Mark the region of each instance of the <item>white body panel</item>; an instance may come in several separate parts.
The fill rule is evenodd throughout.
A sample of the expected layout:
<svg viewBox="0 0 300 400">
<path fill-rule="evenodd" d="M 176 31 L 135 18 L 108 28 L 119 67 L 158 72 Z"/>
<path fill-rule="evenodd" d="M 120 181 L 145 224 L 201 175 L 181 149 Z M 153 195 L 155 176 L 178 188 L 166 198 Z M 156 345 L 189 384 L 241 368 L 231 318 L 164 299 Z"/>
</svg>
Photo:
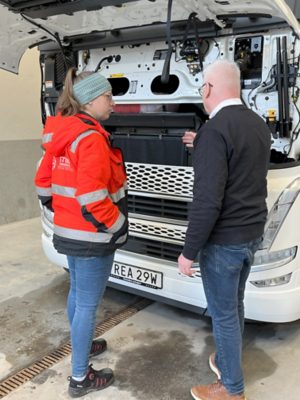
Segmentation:
<svg viewBox="0 0 300 400">
<path fill-rule="evenodd" d="M 153 3 L 146 0 L 139 0 L 123 4 L 119 7 L 113 6 L 90 12 L 85 10 L 76 12 L 69 15 L 54 15 L 44 19 L 37 18 L 33 21 L 40 25 L 41 29 L 34 28 L 31 23 L 20 15 L 0 5 L 0 68 L 13 72 L 18 73 L 19 61 L 27 48 L 47 39 L 52 39 L 55 32 L 62 38 L 68 36 L 100 31 L 108 31 L 114 29 L 144 25 L 148 25 L 154 22 L 165 22 L 167 18 L 167 0 L 157 0 Z M 264 14 L 282 18 L 292 26 L 296 33 L 300 36 L 300 26 L 297 20 L 285 2 L 281 0 L 254 0 L 250 1 L 231 0 L 217 2 L 212 0 L 184 0 L 174 0 L 172 16 L 173 21 L 183 20 L 187 19 L 191 11 L 198 13 L 198 17 L 201 21 L 212 20 L 219 26 L 223 28 L 224 24 L 217 16 L 227 14 L 233 16 L 237 14 Z M 48 32 L 41 28 L 47 28 Z"/>
</svg>

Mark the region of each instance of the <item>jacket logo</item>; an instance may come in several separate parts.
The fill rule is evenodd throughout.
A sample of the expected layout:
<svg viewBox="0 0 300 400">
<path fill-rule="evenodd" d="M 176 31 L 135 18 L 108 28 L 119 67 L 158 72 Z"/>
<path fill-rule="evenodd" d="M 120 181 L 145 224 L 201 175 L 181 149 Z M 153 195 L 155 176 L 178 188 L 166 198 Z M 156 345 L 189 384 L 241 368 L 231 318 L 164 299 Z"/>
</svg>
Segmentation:
<svg viewBox="0 0 300 400">
<path fill-rule="evenodd" d="M 58 163 L 57 168 L 59 169 L 68 170 L 72 170 L 71 164 L 69 158 L 62 156 L 58 158 Z"/>
</svg>

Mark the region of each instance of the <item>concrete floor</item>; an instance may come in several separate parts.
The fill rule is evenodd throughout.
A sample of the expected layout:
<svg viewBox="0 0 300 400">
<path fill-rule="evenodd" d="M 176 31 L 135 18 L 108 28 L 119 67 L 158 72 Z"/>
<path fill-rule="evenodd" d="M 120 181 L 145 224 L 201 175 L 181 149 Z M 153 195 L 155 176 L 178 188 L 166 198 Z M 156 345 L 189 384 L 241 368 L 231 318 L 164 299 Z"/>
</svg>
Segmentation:
<svg viewBox="0 0 300 400">
<path fill-rule="evenodd" d="M 0 266 L 0 324 L 1 328 L 0 347 L 0 380 L 28 365 L 44 356 L 69 340 L 69 328 L 65 310 L 65 306 L 69 285 L 69 276 L 67 272 L 49 262 L 42 251 L 40 238 L 41 230 L 40 218 L 36 218 L 16 223 L 0 226 L 0 241 L 1 245 Z M 136 296 L 108 288 L 97 316 L 97 323 L 113 315 L 135 300 Z"/>
<path fill-rule="evenodd" d="M 192 385 L 213 382 L 214 377 L 207 364 L 208 357 L 214 348 L 209 318 L 202 318 L 195 314 L 157 303 L 154 303 L 107 332 L 104 336 L 108 340 L 109 347 L 107 352 L 93 359 L 94 368 L 102 368 L 108 366 L 114 369 L 116 377 L 115 383 L 106 390 L 84 396 L 85 400 L 101 399 L 108 400 L 192 400 L 189 391 Z M 46 354 L 68 338 L 68 330 L 64 310 L 68 279 L 65 273 L 46 261 L 40 246 L 40 228 L 38 219 L 33 219 L 0 227 L 1 252 L 0 261 L 0 313 L 1 335 L 0 371 L 2 378 L 39 357 Z M 252 323 L 246 324 L 244 346 L 244 366 L 248 400 L 300 400 L 299 366 L 300 362 L 300 321 L 287 324 L 274 324 Z M 70 357 L 67 357 L 53 367 L 45 371 L 4 398 L 10 400 L 21 400 L 34 399 L 41 400 L 68 399 L 67 388 L 67 377 L 70 372 Z M 113 290 L 107 290 L 103 310 L 98 319 L 111 315 L 122 306 L 134 301 L 132 296 Z"/>
</svg>

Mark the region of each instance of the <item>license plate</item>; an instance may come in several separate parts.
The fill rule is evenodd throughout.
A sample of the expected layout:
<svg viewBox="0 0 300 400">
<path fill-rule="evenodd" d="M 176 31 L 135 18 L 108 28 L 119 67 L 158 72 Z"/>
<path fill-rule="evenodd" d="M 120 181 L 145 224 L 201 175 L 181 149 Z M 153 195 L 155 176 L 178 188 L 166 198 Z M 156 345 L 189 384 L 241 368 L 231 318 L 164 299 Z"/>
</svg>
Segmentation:
<svg viewBox="0 0 300 400">
<path fill-rule="evenodd" d="M 163 285 L 163 273 L 147 269 L 133 266 L 122 263 L 114 262 L 112 267 L 111 276 L 118 279 L 123 280 L 147 287 L 158 289 L 162 289 Z"/>
</svg>

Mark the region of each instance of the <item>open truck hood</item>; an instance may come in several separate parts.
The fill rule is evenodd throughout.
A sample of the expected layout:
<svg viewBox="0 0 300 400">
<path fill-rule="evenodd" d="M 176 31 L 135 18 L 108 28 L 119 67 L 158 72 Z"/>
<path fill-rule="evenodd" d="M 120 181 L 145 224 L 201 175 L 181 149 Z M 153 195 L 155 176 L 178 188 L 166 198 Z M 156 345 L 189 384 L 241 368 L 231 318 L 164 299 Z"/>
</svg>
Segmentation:
<svg viewBox="0 0 300 400">
<path fill-rule="evenodd" d="M 58 35 L 63 45 L 66 38 L 84 34 L 153 24 L 166 23 L 168 0 L 119 0 L 115 1 L 99 0 L 67 0 L 63 2 L 48 0 L 33 1 L 15 0 L 0 0 L 0 68 L 11 72 L 18 73 L 19 62 L 26 49 L 53 39 L 53 35 Z M 171 22 L 187 20 L 191 12 L 195 12 L 200 21 L 213 21 L 217 27 L 222 28 L 226 27 L 225 16 L 237 17 L 242 15 L 252 17 L 256 16 L 277 17 L 288 23 L 300 38 L 300 25 L 293 12 L 298 8 L 296 0 L 242 0 L 173 0 Z"/>
</svg>

